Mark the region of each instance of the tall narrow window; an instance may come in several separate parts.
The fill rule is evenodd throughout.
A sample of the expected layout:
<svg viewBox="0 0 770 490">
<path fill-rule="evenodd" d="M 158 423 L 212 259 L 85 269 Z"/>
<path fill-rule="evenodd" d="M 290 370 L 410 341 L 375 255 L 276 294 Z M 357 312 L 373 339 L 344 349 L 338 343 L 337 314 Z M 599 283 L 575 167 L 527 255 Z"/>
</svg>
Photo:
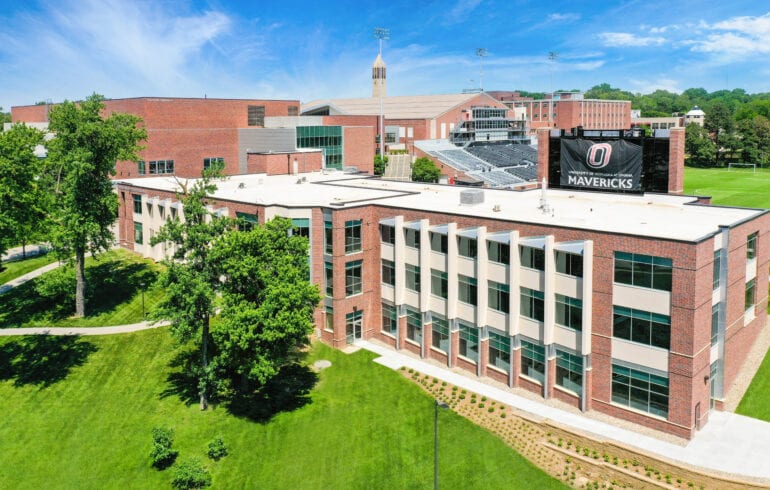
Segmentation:
<svg viewBox="0 0 770 490">
<path fill-rule="evenodd" d="M 756 287 L 755 288 L 756 279 L 752 279 L 746 283 L 745 294 L 745 311 L 748 312 L 754 308 Z"/>
<path fill-rule="evenodd" d="M 721 250 L 715 250 L 713 258 L 713 272 L 712 289 L 715 290 L 719 288 L 720 280 L 721 258 Z"/>
<path fill-rule="evenodd" d="M 135 214 L 142 214 L 142 199 L 141 195 L 136 194 L 132 194 L 133 202 L 133 210 Z"/>
<path fill-rule="evenodd" d="M 520 312 L 521 316 L 537 321 L 544 321 L 544 292 L 534 290 L 524 287 L 520 287 Z"/>
<path fill-rule="evenodd" d="M 435 269 L 431 269 L 431 294 L 440 298 L 447 299 L 448 295 L 448 283 L 447 274 L 441 271 Z"/>
<path fill-rule="evenodd" d="M 521 340 L 521 374 L 542 383 L 544 382 L 545 372 L 545 350 L 543 346 L 525 340 Z"/>
<path fill-rule="evenodd" d="M 555 322 L 560 325 L 579 331 L 582 331 L 582 301 L 574 298 L 558 294 L 555 294 Z"/>
<path fill-rule="evenodd" d="M 756 258 L 756 248 L 758 233 L 756 232 L 749 235 L 747 239 L 747 259 L 750 260 Z"/>
<path fill-rule="evenodd" d="M 489 364 L 508 373 L 510 369 L 510 338 L 505 335 L 490 331 L 489 334 L 489 342 L 488 346 L 489 352 Z"/>
<path fill-rule="evenodd" d="M 417 292 L 421 291 L 420 290 L 421 280 L 421 276 L 420 267 L 410 264 L 405 264 L 405 285 L 406 289 Z"/>
<path fill-rule="evenodd" d="M 407 307 L 406 324 L 407 328 L 406 337 L 410 340 L 419 344 L 422 344 L 422 319 L 419 311 L 411 307 Z"/>
<path fill-rule="evenodd" d="M 712 346 L 717 344 L 718 340 L 719 312 L 720 306 L 719 303 L 712 305 L 711 327 L 711 344 Z"/>
<path fill-rule="evenodd" d="M 462 356 L 475 362 L 478 362 L 479 344 L 479 340 L 478 329 L 468 325 L 460 323 L 459 328 L 459 349 L 458 353 Z"/>
<path fill-rule="evenodd" d="M 408 247 L 418 249 L 420 248 L 420 232 L 421 231 L 409 228 L 404 228 L 405 245 Z"/>
<path fill-rule="evenodd" d="M 347 254 L 359 252 L 362 250 L 362 241 L 361 234 L 362 220 L 351 220 L 345 222 L 345 253 Z"/>
<path fill-rule="evenodd" d="M 324 221 L 324 250 L 327 255 L 333 255 L 333 227 L 331 221 Z"/>
<path fill-rule="evenodd" d="M 396 306 L 385 303 L 382 303 L 382 331 L 390 335 L 396 335 L 397 331 L 397 323 L 398 325 Z"/>
<path fill-rule="evenodd" d="M 465 303 L 475 306 L 477 305 L 477 282 L 475 278 L 458 274 L 458 300 Z"/>
<path fill-rule="evenodd" d="M 137 166 L 138 174 L 141 175 L 145 175 L 146 171 L 146 166 L 145 161 L 141 160 L 137 162 Z"/>
<path fill-rule="evenodd" d="M 447 353 L 449 350 L 449 328 L 447 320 L 436 313 L 432 313 L 432 340 L 431 342 L 433 347 Z"/>
<path fill-rule="evenodd" d="M 135 243 L 138 244 L 143 244 L 143 224 L 138 222 L 134 222 L 134 233 Z"/>
<path fill-rule="evenodd" d="M 327 297 L 333 297 L 333 281 L 334 277 L 333 268 L 332 262 L 325 262 L 325 292 Z"/>
<path fill-rule="evenodd" d="M 509 286 L 506 284 L 499 283 L 492 281 L 488 281 L 488 300 L 489 308 L 504 313 L 509 313 L 510 297 Z"/>
<path fill-rule="evenodd" d="M 386 259 L 381 259 L 381 267 L 382 283 L 391 286 L 395 286 L 395 266 L 394 262 Z"/>
<path fill-rule="evenodd" d="M 384 243 L 391 244 L 391 245 L 395 244 L 395 228 L 392 226 L 381 224 L 380 227 L 381 242 Z"/>
<path fill-rule="evenodd" d="M 346 285 L 346 296 L 350 296 L 362 293 L 362 261 L 360 260 L 348 262 L 346 265 L 345 277 Z"/>
</svg>

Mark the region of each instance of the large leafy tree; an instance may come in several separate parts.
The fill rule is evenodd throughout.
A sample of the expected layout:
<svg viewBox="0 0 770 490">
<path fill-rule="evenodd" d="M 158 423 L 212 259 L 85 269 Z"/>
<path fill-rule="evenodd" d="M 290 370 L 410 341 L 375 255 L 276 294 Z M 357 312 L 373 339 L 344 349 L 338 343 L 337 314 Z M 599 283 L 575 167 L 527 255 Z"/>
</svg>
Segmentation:
<svg viewBox="0 0 770 490">
<path fill-rule="evenodd" d="M 743 119 L 737 123 L 737 128 L 741 137 L 739 141 L 741 148 L 744 160 L 748 162 L 764 164 L 767 158 L 770 157 L 770 121 L 766 116 L 758 115 L 750 119 Z"/>
<path fill-rule="evenodd" d="M 709 166 L 713 164 L 716 148 L 713 142 L 710 138 L 707 130 L 696 123 L 691 123 L 687 125 L 685 132 L 685 150 L 688 156 L 688 163 L 697 166 Z"/>
<path fill-rule="evenodd" d="M 248 396 L 277 374 L 297 346 L 306 344 L 313 327 L 313 312 L 321 299 L 318 288 L 309 281 L 308 242 L 304 237 L 291 234 L 292 221 L 284 218 L 276 218 L 249 231 L 232 231 L 212 247 L 212 259 L 223 276 L 222 293 L 223 304 L 219 320 L 211 330 L 218 354 L 212 362 L 219 381 L 231 390 Z"/>
<path fill-rule="evenodd" d="M 411 180 L 418 182 L 437 182 L 441 174 L 440 170 L 433 161 L 426 157 L 422 157 L 417 159 L 416 159 L 412 165 L 412 169 Z"/>
<path fill-rule="evenodd" d="M 153 317 L 157 320 L 169 320 L 172 334 L 181 344 L 192 341 L 200 345 L 201 361 L 198 379 L 201 411 L 207 408 L 210 388 L 211 374 L 209 364 L 210 322 L 215 313 L 217 294 L 221 288 L 220 273 L 209 256 L 217 241 L 232 224 L 230 220 L 210 212 L 208 207 L 210 196 L 216 189 L 215 181 L 220 178 L 223 164 L 204 170 L 202 178 L 194 182 L 190 188 L 189 182 L 179 182 L 181 189 L 179 197 L 183 205 L 184 221 L 177 217 L 168 221 L 151 240 L 152 245 L 165 242 L 173 246 L 172 260 L 166 261 L 167 268 L 159 279 L 166 292 L 166 299 L 154 310 Z"/>
<path fill-rule="evenodd" d="M 50 194 L 44 183 L 41 160 L 34 154 L 35 147 L 43 142 L 44 134 L 40 131 L 22 124 L 15 124 L 8 131 L 0 132 L 0 258 L 10 245 L 20 244 L 23 246 L 40 236 L 45 223 Z"/>
<path fill-rule="evenodd" d="M 704 119 L 704 127 L 710 134 L 716 148 L 714 163 L 715 167 L 723 164 L 721 156 L 723 152 L 721 151 L 723 146 L 728 143 L 734 129 L 734 121 L 729 108 L 724 102 L 715 102 L 708 110 Z"/>
<path fill-rule="evenodd" d="M 74 257 L 76 276 L 76 316 L 82 317 L 86 314 L 84 262 L 87 251 L 96 254 L 109 248 L 113 240 L 112 225 L 117 217 L 118 201 L 110 178 L 115 172 L 116 160 L 136 160 L 140 141 L 146 139 L 146 131 L 138 127 L 141 119 L 136 115 L 115 113 L 106 117 L 102 114 L 105 108 L 103 95 L 94 94 L 79 103 L 67 101 L 51 109 L 49 123 L 49 129 L 56 134 L 49 144 L 48 162 L 54 182 L 55 203 L 52 214 L 52 242 L 61 256 Z"/>
</svg>

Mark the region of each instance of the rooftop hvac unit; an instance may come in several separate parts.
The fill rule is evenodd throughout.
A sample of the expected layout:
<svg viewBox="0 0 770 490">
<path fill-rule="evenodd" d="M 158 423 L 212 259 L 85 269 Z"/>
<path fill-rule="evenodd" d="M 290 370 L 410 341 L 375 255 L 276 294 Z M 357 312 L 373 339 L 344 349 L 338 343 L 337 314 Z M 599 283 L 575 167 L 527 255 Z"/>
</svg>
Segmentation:
<svg viewBox="0 0 770 490">
<path fill-rule="evenodd" d="M 484 191 L 480 189 L 470 189 L 461 191 L 460 196 L 460 205 L 471 205 L 480 204 L 484 202 Z"/>
</svg>

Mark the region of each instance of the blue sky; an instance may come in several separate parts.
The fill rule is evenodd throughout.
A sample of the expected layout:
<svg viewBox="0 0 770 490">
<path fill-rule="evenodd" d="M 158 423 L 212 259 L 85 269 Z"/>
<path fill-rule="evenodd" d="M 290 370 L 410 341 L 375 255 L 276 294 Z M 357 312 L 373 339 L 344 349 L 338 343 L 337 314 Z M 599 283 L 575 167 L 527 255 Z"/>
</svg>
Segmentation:
<svg viewBox="0 0 770 490">
<path fill-rule="evenodd" d="M 6 109 L 43 100 L 79 99 L 96 91 L 108 97 L 165 96 L 299 99 L 304 102 L 327 97 L 363 97 L 371 95 L 371 65 L 379 48 L 372 32 L 375 27 L 390 28 L 391 39 L 383 44 L 383 56 L 388 68 L 388 95 L 454 93 L 480 84 L 478 48 L 487 48 L 488 56 L 483 59 L 483 87 L 488 90 L 516 90 L 586 89 L 603 82 L 634 92 L 647 93 L 659 88 L 677 91 L 700 86 L 710 91 L 739 87 L 751 92 L 770 92 L 770 5 L 760 1 L 734 0 L 730 2 L 671 0 L 565 2 L 512 0 L 387 1 L 205 0 L 0 0 L 0 105 Z M 556 61 L 548 61 L 549 52 L 559 53 Z"/>
</svg>

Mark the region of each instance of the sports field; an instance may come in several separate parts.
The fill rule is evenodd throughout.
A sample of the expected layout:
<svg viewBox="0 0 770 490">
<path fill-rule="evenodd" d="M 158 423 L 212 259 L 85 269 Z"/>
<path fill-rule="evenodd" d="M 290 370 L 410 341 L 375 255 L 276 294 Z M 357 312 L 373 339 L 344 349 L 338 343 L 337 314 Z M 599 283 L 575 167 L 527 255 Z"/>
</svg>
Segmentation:
<svg viewBox="0 0 770 490">
<path fill-rule="evenodd" d="M 686 194 L 705 196 L 712 196 L 712 204 L 760 208 L 770 208 L 770 169 L 757 169 L 755 174 L 751 168 L 731 169 L 706 169 L 685 167 L 684 190 Z"/>
</svg>

